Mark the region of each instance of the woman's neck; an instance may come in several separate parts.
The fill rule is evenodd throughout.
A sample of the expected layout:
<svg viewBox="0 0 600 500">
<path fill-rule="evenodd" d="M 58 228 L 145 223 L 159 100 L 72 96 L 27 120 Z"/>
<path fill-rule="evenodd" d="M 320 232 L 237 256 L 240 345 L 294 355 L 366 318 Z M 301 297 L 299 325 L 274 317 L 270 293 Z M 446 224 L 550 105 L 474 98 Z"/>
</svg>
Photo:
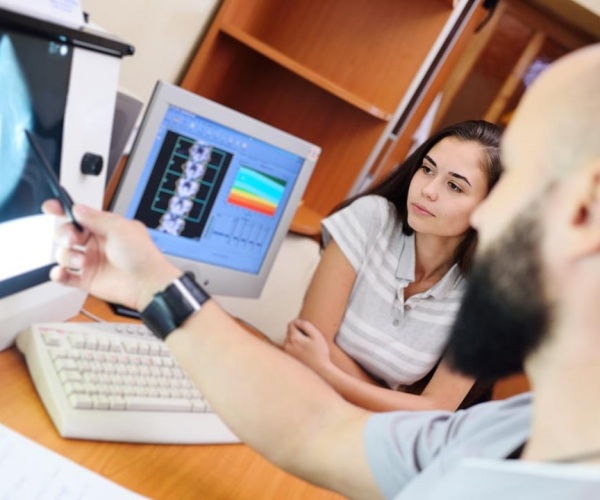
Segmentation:
<svg viewBox="0 0 600 500">
<path fill-rule="evenodd" d="M 455 262 L 455 252 L 463 237 L 450 238 L 428 235 L 419 233 L 415 233 L 415 282 L 426 281 L 439 281 L 452 266 Z"/>
</svg>

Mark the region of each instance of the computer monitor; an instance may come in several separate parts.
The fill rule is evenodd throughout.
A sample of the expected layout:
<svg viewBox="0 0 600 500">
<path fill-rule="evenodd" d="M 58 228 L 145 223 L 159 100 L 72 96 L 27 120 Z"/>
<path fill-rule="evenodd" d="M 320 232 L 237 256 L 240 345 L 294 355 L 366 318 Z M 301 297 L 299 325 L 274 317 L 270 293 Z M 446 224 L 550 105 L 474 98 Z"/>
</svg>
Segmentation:
<svg viewBox="0 0 600 500">
<path fill-rule="evenodd" d="M 0 242 L 0 350 L 10 346 L 18 332 L 33 322 L 62 321 L 78 314 L 85 298 L 85 293 L 49 282 L 48 273 L 53 264 L 55 218 L 41 214 L 40 208 L 43 201 L 54 196 L 42 167 L 27 138 L 25 129 L 34 135 L 44 155 L 73 199 L 99 207 L 103 202 L 105 174 L 92 175 L 82 172 L 81 164 L 84 154 L 90 153 L 107 158 L 120 61 L 114 49 L 122 46 L 101 36 L 83 32 L 0 8 Z"/>
<path fill-rule="evenodd" d="M 236 111 L 171 84 L 158 81 L 148 105 L 112 206 L 113 211 L 142 222 L 147 226 L 154 241 L 164 254 L 183 271 L 192 271 L 210 294 L 240 297 L 258 297 L 261 291 L 320 153 L 319 147 Z"/>
</svg>

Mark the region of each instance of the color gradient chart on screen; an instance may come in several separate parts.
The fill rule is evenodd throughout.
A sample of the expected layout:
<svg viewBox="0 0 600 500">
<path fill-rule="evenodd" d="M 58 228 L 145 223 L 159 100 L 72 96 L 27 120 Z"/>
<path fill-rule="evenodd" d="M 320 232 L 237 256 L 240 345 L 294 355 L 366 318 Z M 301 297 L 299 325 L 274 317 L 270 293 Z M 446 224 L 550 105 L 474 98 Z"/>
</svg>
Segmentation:
<svg viewBox="0 0 600 500">
<path fill-rule="evenodd" d="M 228 202 L 235 205 L 267 215 L 272 217 L 276 212 L 277 208 L 284 194 L 286 183 L 284 180 L 262 173 L 254 169 L 248 167 L 242 166 L 237 173 L 233 186 L 228 197 Z"/>
</svg>

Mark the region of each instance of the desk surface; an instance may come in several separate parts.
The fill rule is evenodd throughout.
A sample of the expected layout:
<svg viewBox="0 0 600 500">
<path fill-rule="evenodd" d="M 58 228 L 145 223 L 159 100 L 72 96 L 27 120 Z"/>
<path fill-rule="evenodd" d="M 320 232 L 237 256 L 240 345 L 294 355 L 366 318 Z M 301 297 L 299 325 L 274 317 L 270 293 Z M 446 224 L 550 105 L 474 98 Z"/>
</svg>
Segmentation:
<svg viewBox="0 0 600 500">
<path fill-rule="evenodd" d="M 244 444 L 228 445 L 144 445 L 71 440 L 60 437 L 40 401 L 28 373 L 23 356 L 14 347 L 0 353 L 0 379 L 2 383 L 0 394 L 0 422 L 16 431 L 137 493 L 156 499 L 197 499 L 300 499 L 331 500 L 342 498 L 332 493 L 316 488 L 274 467 Z M 86 309 L 105 319 L 119 321 L 127 320 L 113 315 L 109 306 L 90 297 L 86 302 Z"/>
</svg>

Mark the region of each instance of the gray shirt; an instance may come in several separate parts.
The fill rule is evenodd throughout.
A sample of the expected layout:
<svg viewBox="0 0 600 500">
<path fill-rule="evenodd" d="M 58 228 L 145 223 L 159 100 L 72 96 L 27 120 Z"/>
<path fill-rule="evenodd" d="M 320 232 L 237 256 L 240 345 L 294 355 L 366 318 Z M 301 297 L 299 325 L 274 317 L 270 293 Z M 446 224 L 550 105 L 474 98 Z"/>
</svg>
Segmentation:
<svg viewBox="0 0 600 500">
<path fill-rule="evenodd" d="M 428 290 L 405 299 L 404 290 L 415 278 L 415 238 L 403 234 L 394 206 L 380 196 L 366 196 L 360 198 L 344 209 L 333 214 L 322 222 L 323 239 L 326 244 L 333 238 L 356 272 L 356 278 L 336 340 L 337 345 L 371 374 L 394 389 L 417 381 L 428 373 L 439 359 L 446 344 L 449 331 L 459 307 L 465 283 L 458 266 L 454 265 L 441 280 Z"/>
<path fill-rule="evenodd" d="M 584 466 L 504 460 L 527 440 L 531 416 L 531 393 L 526 393 L 506 400 L 489 402 L 456 412 L 398 412 L 375 414 L 369 419 L 365 431 L 365 440 L 367 459 L 377 483 L 385 497 L 398 500 L 455 499 L 515 500 L 521 498 L 566 499 L 585 499 L 600 498 L 600 476 L 597 469 Z"/>
</svg>

